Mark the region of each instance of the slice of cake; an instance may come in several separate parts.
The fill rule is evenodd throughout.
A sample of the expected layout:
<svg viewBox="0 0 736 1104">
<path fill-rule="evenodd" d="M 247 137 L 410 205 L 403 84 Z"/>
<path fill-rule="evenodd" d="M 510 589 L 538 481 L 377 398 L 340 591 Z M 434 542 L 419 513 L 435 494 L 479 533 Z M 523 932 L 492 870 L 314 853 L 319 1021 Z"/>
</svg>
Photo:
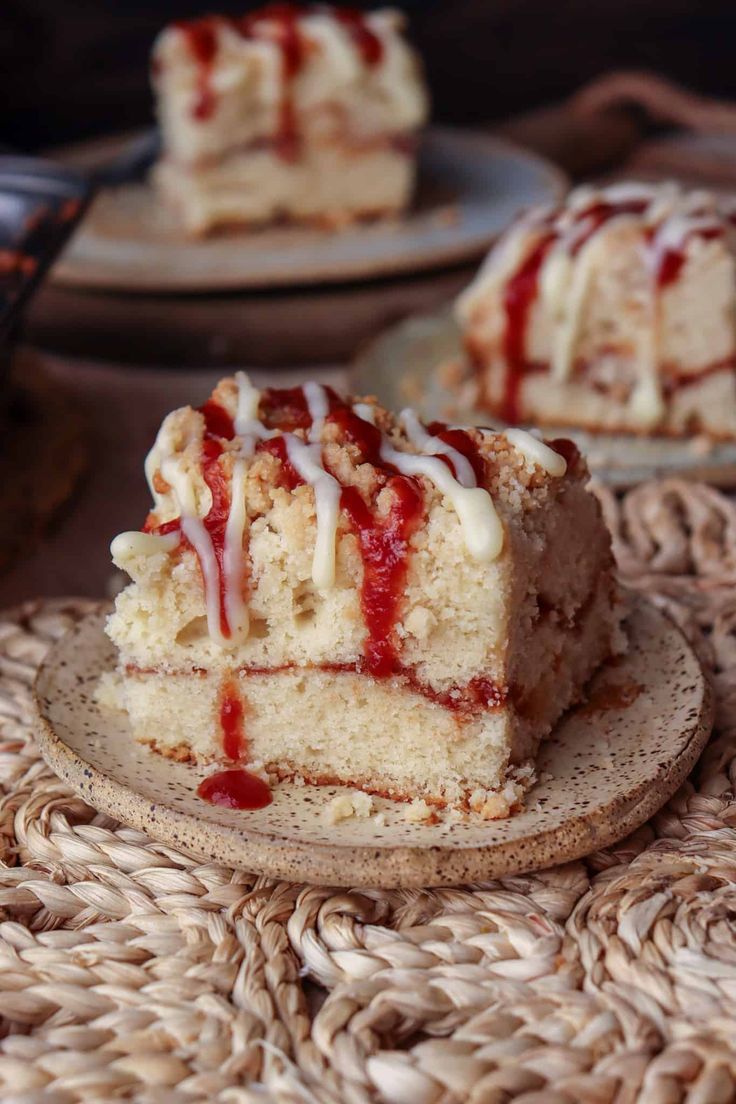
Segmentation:
<svg viewBox="0 0 736 1104">
<path fill-rule="evenodd" d="M 259 224 L 283 217 L 337 226 L 356 218 L 399 212 L 409 203 L 415 176 L 416 134 L 427 118 L 427 96 L 418 60 L 404 39 L 402 15 L 389 9 L 362 14 L 346 8 L 275 3 L 239 18 L 211 16 L 166 27 L 155 43 L 152 67 L 164 151 L 153 178 L 192 234 L 202 234 L 222 224 Z"/>
<path fill-rule="evenodd" d="M 202 408 L 175 410 L 165 421 L 145 465 L 155 504 L 142 532 L 123 533 L 112 542 L 113 559 L 134 580 L 119 595 L 106 629 L 119 650 L 122 693 L 136 737 L 164 755 L 188 761 L 262 765 L 272 778 L 348 784 L 371 794 L 482 809 L 489 816 L 506 815 L 518 800 L 531 758 L 562 712 L 580 697 L 587 679 L 618 645 L 618 611 L 609 538 L 581 456 L 569 441 L 544 442 L 528 434 L 421 424 L 410 410 L 396 419 L 372 401 L 343 401 L 330 389 L 313 383 L 290 390 L 256 391 L 243 374 L 222 381 Z"/>
<path fill-rule="evenodd" d="M 676 185 L 619 184 L 601 190 L 585 186 L 572 192 L 561 208 L 532 210 L 515 221 L 495 245 L 473 283 L 460 298 L 456 307 L 467 355 L 476 375 L 479 404 L 506 422 L 587 427 L 591 430 L 676 435 L 703 433 L 716 438 L 736 438 L 736 292 L 734 216 L 706 192 L 683 193 Z"/>
</svg>

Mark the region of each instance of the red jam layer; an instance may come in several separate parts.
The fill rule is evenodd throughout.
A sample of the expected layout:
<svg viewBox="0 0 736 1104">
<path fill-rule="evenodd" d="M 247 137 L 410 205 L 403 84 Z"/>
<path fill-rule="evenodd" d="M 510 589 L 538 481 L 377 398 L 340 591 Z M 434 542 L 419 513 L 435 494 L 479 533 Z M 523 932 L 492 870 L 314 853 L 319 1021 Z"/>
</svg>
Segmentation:
<svg viewBox="0 0 736 1104">
<path fill-rule="evenodd" d="M 227 26 L 246 39 L 268 40 L 276 44 L 281 54 L 283 83 L 276 145 L 281 156 L 286 160 L 295 160 L 299 151 L 298 133 L 293 100 L 293 82 L 303 67 L 309 47 L 301 35 L 299 23 L 302 16 L 313 11 L 326 12 L 345 27 L 366 67 L 375 67 L 383 58 L 382 40 L 373 32 L 361 12 L 350 8 L 313 7 L 292 3 L 273 3 L 240 18 L 209 16 L 189 22 L 179 22 L 174 25 L 186 36 L 189 52 L 198 65 L 197 94 L 192 111 L 192 117 L 201 122 L 210 119 L 218 105 L 211 80 L 213 66 L 218 47 L 217 36 L 219 27 Z"/>
<path fill-rule="evenodd" d="M 242 768 L 219 771 L 203 780 L 198 787 L 197 792 L 200 797 L 211 804 L 231 809 L 254 810 L 268 806 L 273 800 L 269 785 L 261 778 L 243 769 Z"/>
<path fill-rule="evenodd" d="M 419 679 L 413 669 L 405 667 L 396 662 L 390 671 L 378 674 L 369 668 L 368 659 L 355 663 L 333 664 L 315 664 L 306 668 L 290 663 L 272 667 L 244 666 L 233 672 L 233 677 L 272 676 L 295 670 L 323 671 L 342 674 L 356 674 L 379 678 L 394 678 L 421 697 L 466 719 L 470 719 L 479 712 L 502 707 L 510 697 L 509 689 L 484 677 L 477 677 L 464 684 L 455 685 L 444 691 L 435 690 Z M 126 668 L 126 673 L 132 675 L 159 675 L 163 673 L 180 674 L 184 672 L 163 672 L 156 668 L 143 668 L 130 664 Z M 185 673 L 205 677 L 209 673 L 203 668 L 193 668 Z M 241 760 L 248 757 L 247 740 L 243 737 Z M 224 733 L 223 716 L 220 712 L 220 726 Z"/>
</svg>

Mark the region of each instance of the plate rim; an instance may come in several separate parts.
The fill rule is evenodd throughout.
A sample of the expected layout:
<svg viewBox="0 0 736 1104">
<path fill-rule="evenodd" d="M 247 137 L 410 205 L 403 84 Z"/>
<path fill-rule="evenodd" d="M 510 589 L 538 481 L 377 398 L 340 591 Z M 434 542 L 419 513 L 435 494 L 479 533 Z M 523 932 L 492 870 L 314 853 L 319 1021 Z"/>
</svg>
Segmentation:
<svg viewBox="0 0 736 1104">
<path fill-rule="evenodd" d="M 674 758 L 660 761 L 652 778 L 640 780 L 626 795 L 617 795 L 593 814 L 579 813 L 553 828 L 541 828 L 524 838 L 505 840 L 485 846 L 458 847 L 395 845 L 377 841 L 374 845 L 332 842 L 324 843 L 260 829 L 218 825 L 213 835 L 230 843 L 222 851 L 204 850 L 191 842 L 190 832 L 198 836 L 203 822 L 196 815 L 147 798 L 83 758 L 61 740 L 47 715 L 42 691 L 44 679 L 51 678 L 55 659 L 70 634 L 78 633 L 93 620 L 99 621 L 110 608 L 106 603 L 85 616 L 52 646 L 38 669 L 33 689 L 34 732 L 44 761 L 75 793 L 97 810 L 143 832 L 164 845 L 170 845 L 202 859 L 280 879 L 311 884 L 387 888 L 413 888 L 459 885 L 542 869 L 578 859 L 591 852 L 613 844 L 641 825 L 669 800 L 689 774 L 706 744 L 713 728 L 713 692 L 694 651 L 679 626 L 647 598 L 635 592 L 632 607 L 635 616 L 654 617 L 662 631 L 676 635 L 694 663 L 697 674 L 698 710 L 682 734 L 686 741 Z M 513 852 L 536 850 L 544 855 L 527 865 L 514 860 Z M 344 878 L 345 855 L 335 858 L 338 851 L 350 852 L 351 878 Z M 233 857 L 232 848 L 249 848 L 247 863 Z M 380 856 L 391 858 L 385 872 L 375 868 Z M 411 868 L 398 879 L 392 870 L 406 863 Z M 361 876 L 361 870 L 368 865 L 372 876 Z"/>
<path fill-rule="evenodd" d="M 57 287 L 135 294 L 212 294 L 241 290 L 273 290 L 375 280 L 430 272 L 477 260 L 488 248 L 504 227 L 499 227 L 462 244 L 450 242 L 418 255 L 398 249 L 388 256 L 340 262 L 334 260 L 320 263 L 319 257 L 308 266 L 291 267 L 288 263 L 277 273 L 259 274 L 256 266 L 244 273 L 203 279 L 177 272 L 148 278 L 144 267 L 135 279 L 111 272 L 91 275 L 75 262 L 68 262 L 63 255 L 52 268 L 48 279 Z M 569 188 L 569 178 L 561 167 L 536 152 L 499 135 L 488 133 L 478 128 L 464 128 L 438 124 L 427 126 L 422 135 L 430 141 L 445 144 L 461 142 L 485 147 L 486 153 L 530 166 L 546 181 L 549 191 L 548 202 L 559 200 Z M 69 164 L 84 156 L 84 147 L 76 146 L 66 157 Z M 126 145 L 140 137 L 144 130 L 122 136 L 120 141 Z M 64 150 L 56 154 L 64 162 Z"/>
</svg>

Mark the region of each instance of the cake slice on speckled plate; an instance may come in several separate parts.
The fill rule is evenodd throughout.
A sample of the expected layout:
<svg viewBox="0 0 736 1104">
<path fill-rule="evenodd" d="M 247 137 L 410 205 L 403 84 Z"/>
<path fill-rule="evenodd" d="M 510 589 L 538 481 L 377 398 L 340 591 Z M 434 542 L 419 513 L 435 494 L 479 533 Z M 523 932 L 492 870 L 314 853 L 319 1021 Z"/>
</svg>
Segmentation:
<svg viewBox="0 0 736 1104">
<path fill-rule="evenodd" d="M 702 191 L 685 192 L 673 184 L 619 183 L 603 189 L 586 186 L 575 189 L 561 207 L 533 209 L 521 215 L 498 240 L 472 284 L 458 299 L 457 312 L 469 364 L 475 373 L 478 405 L 507 422 L 581 427 L 593 431 L 680 436 L 703 434 L 715 439 L 736 439 L 736 209 L 731 202 Z"/>
<path fill-rule="evenodd" d="M 122 697 L 137 739 L 170 758 L 243 767 L 256 762 L 271 780 L 297 778 L 316 785 L 338 783 L 397 799 L 479 810 L 485 817 L 507 816 L 521 801 L 537 748 L 564 710 L 579 699 L 591 674 L 620 647 L 619 611 L 609 538 L 595 497 L 586 489 L 588 471 L 575 446 L 563 440 L 546 443 L 522 431 L 494 432 L 421 423 L 409 409 L 396 418 L 370 400 L 344 400 L 322 385 L 258 392 L 242 373 L 221 382 L 201 409 L 183 408 L 167 416 L 145 466 L 155 505 L 141 532 L 123 533 L 112 542 L 113 559 L 133 580 L 119 595 L 106 629 L 117 646 Z"/>
</svg>

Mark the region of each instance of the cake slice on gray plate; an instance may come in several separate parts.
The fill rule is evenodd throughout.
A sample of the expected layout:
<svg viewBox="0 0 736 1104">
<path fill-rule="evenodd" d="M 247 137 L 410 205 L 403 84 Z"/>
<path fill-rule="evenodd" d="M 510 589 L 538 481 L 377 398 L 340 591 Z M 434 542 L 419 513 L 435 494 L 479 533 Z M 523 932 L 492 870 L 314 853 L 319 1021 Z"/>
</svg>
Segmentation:
<svg viewBox="0 0 736 1104">
<path fill-rule="evenodd" d="M 123 533 L 112 542 L 113 559 L 133 580 L 119 595 L 106 629 L 118 648 L 122 698 L 137 739 L 175 760 L 261 765 L 272 778 L 350 785 L 371 794 L 479 811 L 488 818 L 508 815 L 520 802 L 539 745 L 600 665 L 621 647 L 620 614 L 609 538 L 580 453 L 569 441 L 544 442 L 529 434 L 422 424 L 409 409 L 396 418 L 371 400 L 347 399 L 320 385 L 258 392 L 241 373 L 221 382 L 201 409 L 183 408 L 168 415 L 145 465 L 155 504 L 142 532 Z"/>
<path fill-rule="evenodd" d="M 397 213 L 409 203 L 415 178 L 417 133 L 428 115 L 427 95 L 418 59 L 405 40 L 401 14 L 390 9 L 363 13 L 347 8 L 274 3 L 239 17 L 209 16 L 168 26 L 155 41 L 152 70 L 164 151 L 153 176 L 166 201 L 175 208 L 188 231 L 198 235 L 227 224 L 259 224 L 282 218 L 337 226 L 356 218 Z"/>
</svg>

